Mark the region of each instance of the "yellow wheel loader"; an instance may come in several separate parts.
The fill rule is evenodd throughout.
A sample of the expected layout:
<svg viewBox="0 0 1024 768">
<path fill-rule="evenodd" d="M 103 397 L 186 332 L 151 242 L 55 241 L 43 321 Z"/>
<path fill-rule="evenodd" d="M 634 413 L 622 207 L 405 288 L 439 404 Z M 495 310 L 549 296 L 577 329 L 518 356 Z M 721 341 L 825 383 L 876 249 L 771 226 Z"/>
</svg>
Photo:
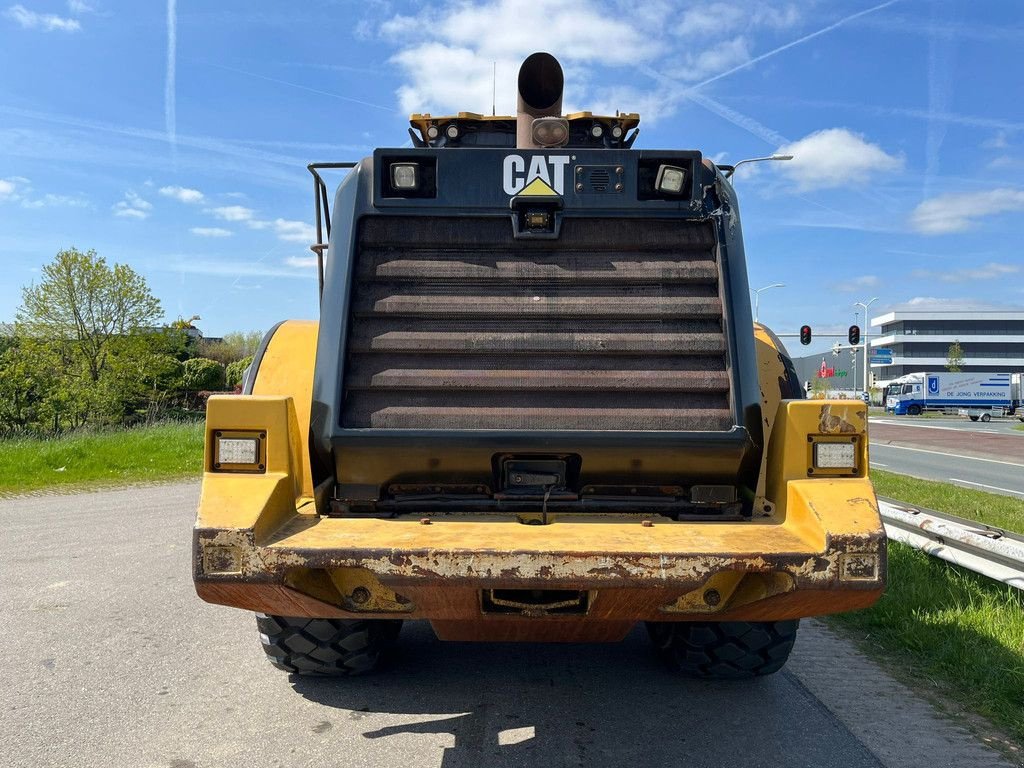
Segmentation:
<svg viewBox="0 0 1024 768">
<path fill-rule="evenodd" d="M 345 675 L 370 671 L 407 620 L 427 620 L 441 640 L 618 642 L 641 620 L 669 664 L 688 675 L 731 678 L 770 674 L 785 664 L 801 617 L 869 607 L 883 591 L 886 569 L 885 539 L 867 469 L 866 405 L 859 401 L 806 401 L 784 348 L 769 330 L 752 322 L 740 220 L 728 166 L 716 165 L 697 151 L 633 149 L 639 115 L 561 114 L 562 70 L 553 56 L 539 52 L 526 59 L 518 75 L 519 107 L 515 116 L 411 116 L 412 147 L 379 149 L 358 163 L 314 164 L 313 172 L 321 291 L 319 322 L 284 321 L 267 335 L 246 376 L 243 395 L 211 397 L 207 411 L 205 472 L 194 538 L 194 581 L 202 600 L 255 612 L 264 649 L 274 666 L 292 673 Z M 349 168 L 330 201 L 324 169 Z"/>
</svg>

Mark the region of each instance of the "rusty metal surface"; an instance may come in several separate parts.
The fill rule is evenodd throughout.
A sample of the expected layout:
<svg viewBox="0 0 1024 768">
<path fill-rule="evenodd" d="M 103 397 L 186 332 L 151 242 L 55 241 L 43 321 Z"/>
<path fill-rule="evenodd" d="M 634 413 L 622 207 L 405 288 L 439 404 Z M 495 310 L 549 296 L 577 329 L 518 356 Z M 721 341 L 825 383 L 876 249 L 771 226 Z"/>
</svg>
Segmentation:
<svg viewBox="0 0 1024 768">
<path fill-rule="evenodd" d="M 709 223 L 629 220 L 566 221 L 558 241 L 515 241 L 505 220 L 406 217 L 384 220 L 371 217 L 363 220 L 356 257 L 344 385 L 346 396 L 341 422 L 345 428 L 428 429 L 500 429 L 725 431 L 733 427 L 714 231 Z"/>
</svg>

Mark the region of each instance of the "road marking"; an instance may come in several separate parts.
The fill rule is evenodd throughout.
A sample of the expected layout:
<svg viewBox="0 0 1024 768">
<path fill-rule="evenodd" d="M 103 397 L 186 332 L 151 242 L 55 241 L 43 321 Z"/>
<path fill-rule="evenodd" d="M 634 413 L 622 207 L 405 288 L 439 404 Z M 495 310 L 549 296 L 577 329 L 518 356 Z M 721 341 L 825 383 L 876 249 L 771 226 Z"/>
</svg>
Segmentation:
<svg viewBox="0 0 1024 768">
<path fill-rule="evenodd" d="M 1024 496 L 1024 492 L 1016 490 L 1003 488 L 956 478 L 949 478 L 953 482 L 957 482 L 966 484 L 995 490 L 1017 495 Z"/>
<path fill-rule="evenodd" d="M 888 465 L 873 461 L 872 462 L 871 460 L 870 465 L 874 467 L 887 467 Z"/>
<path fill-rule="evenodd" d="M 973 421 L 970 425 L 966 423 L 961 427 L 951 427 L 919 424 L 897 421 L 877 419 L 869 420 L 869 424 L 873 422 L 877 424 L 899 426 L 922 429 L 927 429 L 962 432 L 974 432 L 980 434 L 1007 434 L 993 428 L 989 429 L 975 427 Z"/>
<path fill-rule="evenodd" d="M 944 456 L 972 461 L 979 461 L 1019 467 L 1024 468 L 1024 464 L 962 455 L 910 447 L 893 445 L 882 443 L 872 443 L 871 448 L 888 448 L 913 451 Z"/>
</svg>

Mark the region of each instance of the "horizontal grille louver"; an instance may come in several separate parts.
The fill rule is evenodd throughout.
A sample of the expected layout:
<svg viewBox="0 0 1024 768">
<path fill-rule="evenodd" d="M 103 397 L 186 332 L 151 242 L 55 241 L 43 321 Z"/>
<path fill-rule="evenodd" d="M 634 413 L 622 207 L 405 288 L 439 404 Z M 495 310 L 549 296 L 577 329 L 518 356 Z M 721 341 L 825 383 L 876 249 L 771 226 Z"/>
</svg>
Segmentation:
<svg viewBox="0 0 1024 768">
<path fill-rule="evenodd" d="M 714 233 L 710 224 L 680 221 L 565 219 L 559 240 L 515 240 L 507 218 L 370 217 L 361 221 L 351 296 L 342 427 L 443 430 L 480 429 L 543 430 L 729 430 L 733 425 Z"/>
</svg>

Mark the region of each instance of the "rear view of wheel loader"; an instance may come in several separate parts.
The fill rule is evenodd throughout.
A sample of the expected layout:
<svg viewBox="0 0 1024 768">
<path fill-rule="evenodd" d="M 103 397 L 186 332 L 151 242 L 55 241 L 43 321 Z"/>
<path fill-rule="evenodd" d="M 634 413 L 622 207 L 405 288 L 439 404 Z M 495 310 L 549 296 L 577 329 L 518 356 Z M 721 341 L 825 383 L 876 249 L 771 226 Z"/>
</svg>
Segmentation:
<svg viewBox="0 0 1024 768">
<path fill-rule="evenodd" d="M 350 674 L 370 670 L 406 620 L 428 620 L 440 639 L 495 641 L 619 641 L 641 620 L 665 658 L 678 670 L 709 678 L 771 674 L 786 662 L 800 618 L 872 605 L 885 587 L 885 540 L 867 470 L 866 407 L 861 401 L 806 401 L 785 351 L 773 333 L 752 322 L 738 204 L 724 167 L 691 150 L 635 150 L 638 115 L 561 114 L 562 72 L 555 58 L 540 52 L 527 58 L 519 73 L 519 113 L 513 117 L 412 115 L 413 148 L 379 149 L 358 163 L 313 165 L 321 263 L 320 321 L 282 323 L 267 335 L 247 376 L 243 395 L 210 398 L 203 489 L 194 536 L 194 580 L 203 600 L 254 611 L 265 650 L 276 667 L 298 674 Z M 321 170 L 351 164 L 330 205 Z"/>
</svg>

